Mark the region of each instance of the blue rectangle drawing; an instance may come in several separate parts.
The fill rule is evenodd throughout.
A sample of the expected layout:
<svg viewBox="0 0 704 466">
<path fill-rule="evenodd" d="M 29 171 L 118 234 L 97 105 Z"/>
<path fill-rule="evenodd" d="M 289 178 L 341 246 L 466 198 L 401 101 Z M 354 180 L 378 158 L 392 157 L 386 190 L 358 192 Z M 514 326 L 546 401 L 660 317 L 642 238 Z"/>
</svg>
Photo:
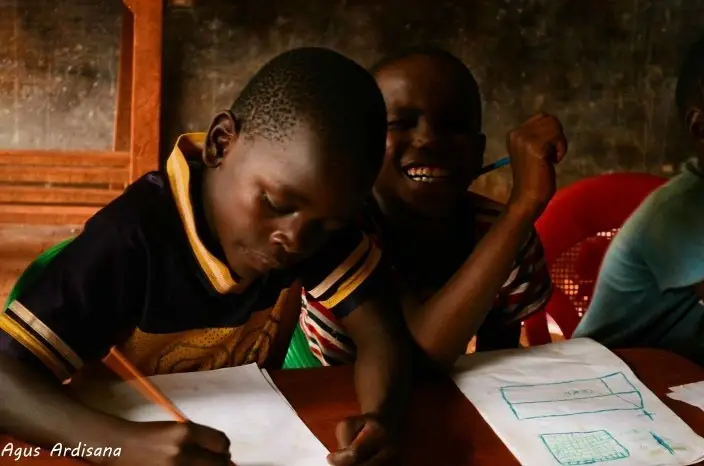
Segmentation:
<svg viewBox="0 0 704 466">
<path fill-rule="evenodd" d="M 645 410 L 641 394 L 621 371 L 596 378 L 582 379 L 543 384 L 503 386 L 500 390 L 502 396 L 516 417 L 520 420 L 615 411 L 633 411 L 642 410 L 645 414 L 650 415 Z"/>
<path fill-rule="evenodd" d="M 593 464 L 627 458 L 631 453 L 605 430 L 597 431 L 541 434 L 540 438 L 556 460 L 563 466 L 576 466 Z"/>
</svg>

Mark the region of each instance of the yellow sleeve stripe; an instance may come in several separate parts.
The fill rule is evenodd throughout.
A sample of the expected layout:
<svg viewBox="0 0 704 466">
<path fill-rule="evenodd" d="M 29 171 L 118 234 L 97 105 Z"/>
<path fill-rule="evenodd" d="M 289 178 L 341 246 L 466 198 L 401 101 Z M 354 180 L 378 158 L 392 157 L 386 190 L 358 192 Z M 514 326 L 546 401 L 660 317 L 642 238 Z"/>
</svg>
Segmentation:
<svg viewBox="0 0 704 466">
<path fill-rule="evenodd" d="M 66 367 L 59 358 L 55 355 L 35 336 L 30 333 L 19 324 L 12 319 L 4 310 L 0 315 L 0 329 L 4 331 L 19 343 L 41 360 L 44 365 L 52 371 L 61 382 L 63 382 L 71 377 Z"/>
<path fill-rule="evenodd" d="M 321 302 L 322 305 L 330 310 L 343 301 L 351 294 L 372 274 L 379 262 L 381 257 L 381 250 L 372 243 L 372 248 L 363 265 L 344 282 L 338 289 L 335 294 L 326 300 Z"/>
<path fill-rule="evenodd" d="M 13 301 L 8 308 L 29 327 L 40 336 L 48 343 L 72 366 L 74 370 L 80 370 L 83 366 L 83 361 L 63 340 L 23 305 L 18 301 Z"/>
<path fill-rule="evenodd" d="M 349 271 L 353 268 L 368 251 L 371 245 L 371 242 L 369 236 L 365 235 L 363 239 L 350 255 L 346 258 L 344 262 L 340 265 L 317 286 L 308 292 L 312 297 L 317 299 L 328 291 L 332 287 Z"/>
</svg>

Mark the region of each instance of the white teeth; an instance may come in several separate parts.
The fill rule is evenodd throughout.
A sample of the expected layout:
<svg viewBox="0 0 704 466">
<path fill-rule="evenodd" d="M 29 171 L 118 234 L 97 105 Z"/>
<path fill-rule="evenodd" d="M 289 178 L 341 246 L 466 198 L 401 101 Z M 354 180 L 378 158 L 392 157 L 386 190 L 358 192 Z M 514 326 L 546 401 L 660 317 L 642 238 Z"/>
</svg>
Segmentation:
<svg viewBox="0 0 704 466">
<path fill-rule="evenodd" d="M 411 176 L 412 181 L 421 182 L 431 183 L 436 182 L 441 180 L 441 178 L 430 177 L 420 175 L 422 176 Z"/>
<path fill-rule="evenodd" d="M 406 174 L 413 180 L 419 182 L 426 182 L 430 183 L 439 181 L 449 176 L 449 172 L 446 170 L 441 168 L 426 166 L 414 166 L 405 170 Z"/>
</svg>

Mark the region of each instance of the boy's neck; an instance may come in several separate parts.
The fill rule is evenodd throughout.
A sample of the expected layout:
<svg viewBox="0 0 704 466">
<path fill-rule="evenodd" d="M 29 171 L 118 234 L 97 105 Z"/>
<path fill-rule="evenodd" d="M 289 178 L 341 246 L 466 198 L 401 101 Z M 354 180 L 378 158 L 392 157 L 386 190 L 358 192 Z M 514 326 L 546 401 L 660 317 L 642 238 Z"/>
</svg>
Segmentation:
<svg viewBox="0 0 704 466">
<path fill-rule="evenodd" d="M 385 225 L 389 229 L 389 233 L 396 238 L 405 238 L 413 242 L 436 242 L 463 238 L 466 242 L 466 236 L 471 226 L 470 220 L 471 214 L 466 203 L 458 202 L 457 206 L 448 210 L 441 215 L 431 215 L 409 209 L 403 202 L 384 199 L 379 196 L 374 196 L 383 216 Z"/>
</svg>

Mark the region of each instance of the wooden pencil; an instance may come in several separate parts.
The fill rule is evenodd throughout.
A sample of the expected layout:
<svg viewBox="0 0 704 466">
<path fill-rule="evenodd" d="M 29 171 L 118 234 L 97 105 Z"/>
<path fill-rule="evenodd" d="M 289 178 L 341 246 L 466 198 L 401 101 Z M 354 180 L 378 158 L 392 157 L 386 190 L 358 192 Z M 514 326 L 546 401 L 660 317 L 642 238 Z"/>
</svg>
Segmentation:
<svg viewBox="0 0 704 466">
<path fill-rule="evenodd" d="M 113 347 L 108 355 L 103 359 L 103 363 L 124 380 L 129 383 L 147 399 L 155 404 L 159 405 L 172 415 L 178 422 L 188 422 L 187 417 L 152 383 L 144 376 L 138 370 L 120 351 Z"/>
<path fill-rule="evenodd" d="M 183 423 L 188 422 L 188 418 L 146 377 L 114 346 L 103 360 L 103 363 L 125 381 L 131 385 L 148 400 L 162 407 L 174 417 L 179 422 Z M 229 466 L 236 466 L 234 462 L 230 461 Z"/>
</svg>

